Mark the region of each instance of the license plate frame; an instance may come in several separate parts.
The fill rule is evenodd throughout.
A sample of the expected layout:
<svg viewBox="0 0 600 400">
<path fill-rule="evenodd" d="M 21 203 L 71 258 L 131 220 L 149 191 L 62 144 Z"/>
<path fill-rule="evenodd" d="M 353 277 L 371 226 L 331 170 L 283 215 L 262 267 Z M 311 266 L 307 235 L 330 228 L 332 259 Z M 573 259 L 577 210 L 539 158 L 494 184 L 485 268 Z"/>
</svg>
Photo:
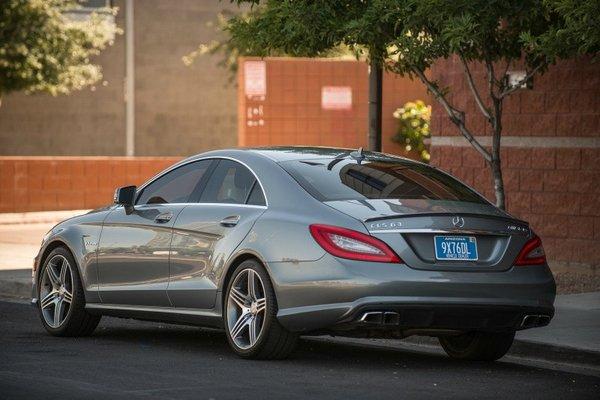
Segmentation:
<svg viewBox="0 0 600 400">
<path fill-rule="evenodd" d="M 479 260 L 478 253 L 477 239 L 475 236 L 455 235 L 436 235 L 434 238 L 434 247 L 435 259 L 439 261 L 463 261 L 474 262 Z M 444 249 L 443 243 L 447 244 Z M 448 253 L 452 253 L 449 258 Z M 457 243 L 461 243 L 461 245 L 457 245 Z M 446 251 L 451 249 L 454 251 Z"/>
</svg>

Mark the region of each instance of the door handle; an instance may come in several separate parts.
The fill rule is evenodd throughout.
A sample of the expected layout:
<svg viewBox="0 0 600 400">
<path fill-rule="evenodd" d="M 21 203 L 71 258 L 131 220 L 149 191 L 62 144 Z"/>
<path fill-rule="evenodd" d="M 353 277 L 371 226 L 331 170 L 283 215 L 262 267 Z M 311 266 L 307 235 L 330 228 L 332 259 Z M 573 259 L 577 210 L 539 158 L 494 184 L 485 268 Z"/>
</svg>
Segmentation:
<svg viewBox="0 0 600 400">
<path fill-rule="evenodd" d="M 165 223 L 170 221 L 173 216 L 173 213 L 171 212 L 164 212 L 166 213 L 162 213 L 156 216 L 154 220 L 158 223 Z"/>
<path fill-rule="evenodd" d="M 223 226 L 228 227 L 232 227 L 237 225 L 240 219 L 240 216 L 238 215 L 231 215 L 233 216 L 229 216 L 221 220 L 220 223 Z"/>
</svg>

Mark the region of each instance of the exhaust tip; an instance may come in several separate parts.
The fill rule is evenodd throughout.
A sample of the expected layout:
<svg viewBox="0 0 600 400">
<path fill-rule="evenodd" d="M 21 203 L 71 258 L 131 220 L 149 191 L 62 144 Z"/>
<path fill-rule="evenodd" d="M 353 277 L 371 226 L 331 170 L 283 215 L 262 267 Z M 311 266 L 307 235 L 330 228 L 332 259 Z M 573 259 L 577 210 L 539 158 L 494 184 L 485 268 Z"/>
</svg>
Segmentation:
<svg viewBox="0 0 600 400">
<path fill-rule="evenodd" d="M 363 314 L 359 320 L 360 322 L 368 324 L 387 325 L 398 325 L 400 321 L 400 316 L 397 312 L 385 311 L 370 311 Z"/>
<path fill-rule="evenodd" d="M 539 319 L 537 315 L 525 315 L 522 320 L 521 325 L 522 328 L 530 328 L 536 326 L 537 326 L 538 320 Z"/>
<path fill-rule="evenodd" d="M 365 312 L 360 319 L 360 322 L 371 324 L 382 324 L 383 320 L 383 313 L 381 312 Z"/>
<path fill-rule="evenodd" d="M 540 327 L 545 326 L 549 324 L 551 319 L 549 315 L 525 315 L 522 320 L 520 327 L 526 329 L 524 328 Z"/>
</svg>

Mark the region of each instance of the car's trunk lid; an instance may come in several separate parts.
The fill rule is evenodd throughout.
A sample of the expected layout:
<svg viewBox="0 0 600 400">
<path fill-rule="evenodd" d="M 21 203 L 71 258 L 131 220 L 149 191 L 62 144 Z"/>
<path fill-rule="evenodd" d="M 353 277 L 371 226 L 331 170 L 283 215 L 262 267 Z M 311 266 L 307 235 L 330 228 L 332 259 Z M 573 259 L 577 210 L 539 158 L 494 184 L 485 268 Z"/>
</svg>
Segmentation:
<svg viewBox="0 0 600 400">
<path fill-rule="evenodd" d="M 526 241 L 530 233 L 528 225 L 491 205 L 452 201 L 418 199 L 414 200 L 368 200 L 329 201 L 325 203 L 335 209 L 361 220 L 365 225 L 370 234 L 384 241 L 412 268 L 445 271 L 476 271 L 505 270 L 511 267 L 520 250 Z M 436 256 L 434 240 L 436 236 L 453 237 L 462 236 L 476 241 L 478 257 L 475 261 L 455 260 L 438 260 Z"/>
</svg>

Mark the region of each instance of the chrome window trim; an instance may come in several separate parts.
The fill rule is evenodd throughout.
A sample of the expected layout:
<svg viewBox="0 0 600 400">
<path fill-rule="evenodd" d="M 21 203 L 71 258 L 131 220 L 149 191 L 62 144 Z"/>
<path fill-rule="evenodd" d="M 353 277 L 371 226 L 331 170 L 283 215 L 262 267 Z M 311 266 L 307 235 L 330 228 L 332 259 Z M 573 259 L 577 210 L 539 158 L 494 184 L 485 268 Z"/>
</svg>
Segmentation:
<svg viewBox="0 0 600 400">
<path fill-rule="evenodd" d="M 163 176 L 176 169 L 194 162 L 209 160 L 217 160 L 224 159 L 239 163 L 248 169 L 252 174 L 260 185 L 266 205 L 262 206 L 244 204 L 228 203 L 177 203 L 180 204 L 196 204 L 219 205 L 228 205 L 258 207 L 268 208 L 269 202 L 262 183 L 258 176 L 251 167 L 250 167 L 244 162 L 234 158 L 225 156 L 210 156 L 208 157 L 199 158 L 176 164 L 164 171 L 154 176 L 140 187 L 136 189 L 136 203 L 140 192 L 147 186 Z M 175 203 L 163 203 L 166 204 L 177 204 Z M 138 204 L 134 205 L 138 207 Z"/>
<path fill-rule="evenodd" d="M 136 209 L 139 207 L 150 208 L 158 206 L 166 206 L 164 207 L 173 206 L 183 206 L 198 205 L 219 206 L 240 207 L 253 208 L 266 209 L 268 206 L 258 205 L 243 204 L 231 203 L 203 203 L 197 202 L 199 203 L 155 203 L 135 205 Z"/>
</svg>

